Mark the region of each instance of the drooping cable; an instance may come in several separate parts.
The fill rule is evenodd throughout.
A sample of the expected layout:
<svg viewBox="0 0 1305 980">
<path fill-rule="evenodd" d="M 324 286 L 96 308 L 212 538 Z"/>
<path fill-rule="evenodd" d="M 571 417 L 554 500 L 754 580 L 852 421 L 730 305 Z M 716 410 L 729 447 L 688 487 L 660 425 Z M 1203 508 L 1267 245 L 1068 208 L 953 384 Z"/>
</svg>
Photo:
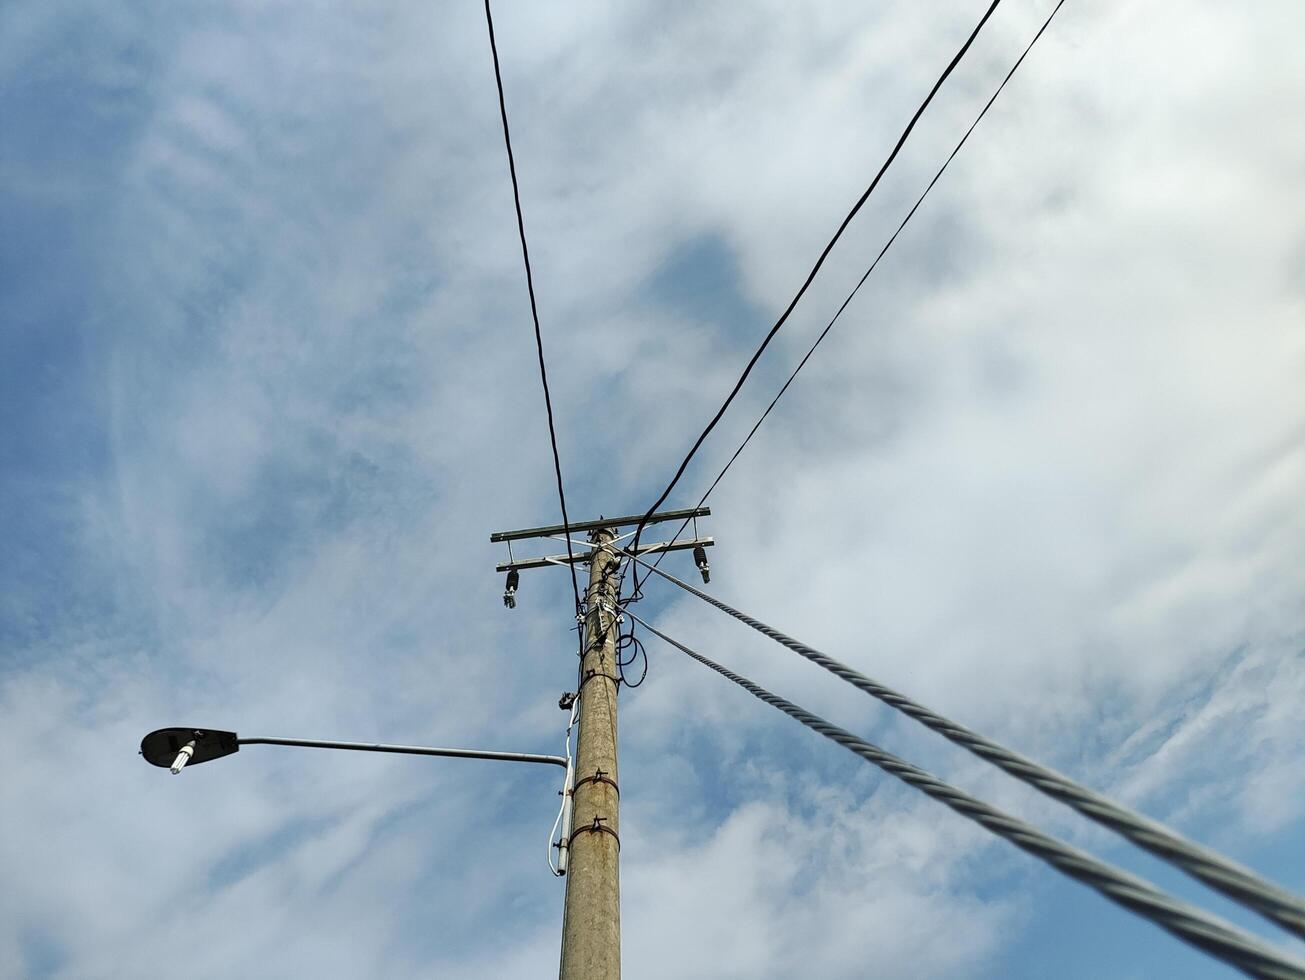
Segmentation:
<svg viewBox="0 0 1305 980">
<path fill-rule="evenodd" d="M 1305 939 L 1305 900 L 1270 882 L 1249 869 L 1100 794 L 961 725 L 934 712 L 844 664 L 731 607 L 662 570 L 653 568 L 655 573 L 816 664 L 865 693 L 898 710 L 979 757 L 1122 836 L 1240 904 L 1261 914 L 1298 936 Z"/>
<path fill-rule="evenodd" d="M 809 349 L 699 500 L 696 507 L 702 507 L 796 378 L 897 239 L 1006 86 L 1066 1 L 1059 0 L 1032 39 L 1015 62 L 899 225 Z M 672 539 L 673 544 L 684 533 L 690 521 L 686 518 Z M 668 552 L 662 552 L 654 563 L 656 567 Z"/>
<path fill-rule="evenodd" d="M 725 401 L 696 440 L 665 489 L 645 514 L 637 527 L 632 550 L 637 552 L 643 528 L 676 486 L 699 448 L 718 423 L 742 387 L 753 368 L 806 292 L 844 231 L 872 194 L 889 167 L 894 161 L 922 115 L 936 94 L 969 49 L 1002 0 L 992 0 L 983 16 L 945 68 L 911 118 L 886 159 L 869 185 L 845 217 L 823 250 L 799 289 L 752 356 Z"/>
<path fill-rule="evenodd" d="M 559 500 L 566 536 L 576 612 L 582 608 L 570 536 L 570 531 L 553 412 L 545 362 L 541 331 L 521 204 L 519 187 L 511 141 L 503 85 L 489 0 L 483 0 L 493 62 L 497 93 L 511 180 L 516 215 L 537 349 L 539 368 L 543 390 Z"/>
<path fill-rule="evenodd" d="M 643 683 L 647 676 L 648 670 L 648 660 L 644 644 L 635 634 L 632 627 L 630 632 L 619 634 L 616 643 L 616 663 L 620 682 L 629 689 L 637 688 Z M 642 662 L 642 668 L 636 681 L 629 680 L 625 669 L 640 661 Z M 631 650 L 628 657 L 623 658 L 621 652 L 627 649 Z"/>
<path fill-rule="evenodd" d="M 972 796 L 785 699 L 770 692 L 673 639 L 627 610 L 628 614 L 663 641 L 730 680 L 763 701 L 973 821 L 1077 881 L 1087 885 L 1110 900 L 1157 925 L 1182 940 L 1252 977 L 1300 980 L 1305 977 L 1305 964 L 1221 919 L 1158 890 L 1151 883 L 1100 860 Z"/>
</svg>

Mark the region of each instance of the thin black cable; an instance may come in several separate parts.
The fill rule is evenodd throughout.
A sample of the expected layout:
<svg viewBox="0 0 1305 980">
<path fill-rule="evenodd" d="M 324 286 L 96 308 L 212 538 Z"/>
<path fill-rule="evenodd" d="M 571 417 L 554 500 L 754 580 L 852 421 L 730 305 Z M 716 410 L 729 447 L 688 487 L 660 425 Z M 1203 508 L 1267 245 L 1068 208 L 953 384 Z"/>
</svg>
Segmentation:
<svg viewBox="0 0 1305 980">
<path fill-rule="evenodd" d="M 545 363 L 541 331 L 522 211 L 519 188 L 506 110 L 504 91 L 489 0 L 485 0 L 484 6 L 493 61 L 496 85 L 513 192 L 514 202 L 528 290 L 544 396 L 559 499 L 567 545 L 576 612 L 582 609 L 570 533 L 551 398 Z"/>
<path fill-rule="evenodd" d="M 632 617 L 660 639 L 808 727 L 992 832 L 1071 878 L 1089 886 L 1109 900 L 1154 923 L 1172 935 L 1252 977 L 1301 980 L 1305 977 L 1305 964 L 1226 921 L 1163 892 L 1149 882 L 1098 859 L 974 797 L 812 713 L 716 663 L 630 613 Z"/>
<path fill-rule="evenodd" d="M 1305 900 L 1221 854 L 1189 840 L 1164 825 L 1131 810 L 1065 776 L 928 709 L 900 693 L 728 605 L 658 568 L 655 573 L 814 663 L 867 694 L 897 710 L 998 768 L 1115 832 L 1229 898 L 1271 920 L 1301 938 L 1305 938 Z"/>
<path fill-rule="evenodd" d="M 696 504 L 695 509 L 702 507 L 803 368 L 900 235 L 944 173 L 1046 30 L 1066 0 L 1059 1 L 1015 62 L 897 228 L 840 306 L 791 374 Z M 631 602 L 641 598 L 642 581 L 636 569 Z M 693 519 L 687 517 L 670 540 L 672 544 L 678 541 Z M 670 550 L 659 553 L 652 567 L 656 570 Z"/>
<path fill-rule="evenodd" d="M 630 689 L 638 688 L 647 677 L 648 669 L 648 659 L 643 642 L 635 636 L 633 622 L 629 632 L 619 636 L 617 642 L 617 661 L 618 673 L 621 683 Z M 629 681 L 624 670 L 641 659 L 642 669 L 637 681 Z M 621 651 L 629 647 L 634 650 L 627 659 L 621 659 Z"/>
<path fill-rule="evenodd" d="M 695 509 L 702 507 L 788 389 L 803 368 L 900 235 L 944 173 L 1048 27 L 1065 2 L 1060 0 L 1015 62 L 897 228 L 806 353 L 697 503 Z M 641 587 L 647 576 L 641 580 L 636 569 L 634 576 L 632 602 L 641 597 Z M 686 518 L 671 539 L 672 544 L 677 542 L 694 518 Z M 660 552 L 652 566 L 655 571 L 670 550 Z M 633 636 L 634 626 L 632 622 L 630 629 Z"/>
<path fill-rule="evenodd" d="M 643 644 L 631 634 L 627 633 L 618 636 L 616 644 L 617 665 L 622 667 L 632 665 L 639 656 L 639 648 Z M 622 653 L 628 647 L 634 647 L 633 651 L 628 658 L 623 658 Z"/>
<path fill-rule="evenodd" d="M 795 379 L 897 239 L 996 100 L 1066 1 L 1059 1 L 1026 47 L 897 228 L 853 289 L 848 295 L 802 359 L 700 499 L 696 507 L 702 507 Z M 687 518 L 671 540 L 673 544 L 690 524 Z M 657 567 L 668 552 L 662 552 L 652 567 Z M 640 583 L 636 572 L 636 592 Z"/>
<path fill-rule="evenodd" d="M 628 662 L 621 665 L 620 674 L 622 683 L 630 690 L 639 687 L 646 678 L 648 670 L 648 660 L 643 643 L 631 633 L 625 636 L 633 641 L 632 646 L 636 652 L 632 654 Z M 642 667 L 638 680 L 634 681 L 629 680 L 625 668 L 633 665 L 637 661 L 642 661 Z"/>
<path fill-rule="evenodd" d="M 743 372 L 720 408 L 697 439 L 665 489 L 640 521 L 635 533 L 632 550 L 637 553 L 642 531 L 648 521 L 671 493 L 699 448 L 718 423 L 742 387 L 756 363 L 806 292 L 842 234 L 876 188 L 884 174 L 895 159 L 926 108 L 968 50 L 1001 1 L 993 0 L 978 23 L 937 80 L 913 115 L 890 153 L 869 185 L 843 220 L 825 247 L 802 285 L 748 362 Z"/>
</svg>

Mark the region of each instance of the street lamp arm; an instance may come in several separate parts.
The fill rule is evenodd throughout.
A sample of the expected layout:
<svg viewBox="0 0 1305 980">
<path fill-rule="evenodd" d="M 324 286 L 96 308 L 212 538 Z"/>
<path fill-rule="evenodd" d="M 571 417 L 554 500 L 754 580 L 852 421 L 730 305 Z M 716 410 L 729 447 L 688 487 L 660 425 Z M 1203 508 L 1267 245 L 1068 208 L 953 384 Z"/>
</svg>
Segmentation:
<svg viewBox="0 0 1305 980">
<path fill-rule="evenodd" d="M 261 744 L 399 754 L 462 758 L 529 763 L 551 764 L 564 768 L 568 765 L 566 758 L 552 755 L 481 750 L 400 745 L 267 737 L 241 737 L 236 740 L 240 746 Z"/>
<path fill-rule="evenodd" d="M 192 766 L 238 752 L 241 746 L 262 744 L 314 748 L 528 763 L 550 764 L 566 769 L 569 764 L 567 758 L 561 756 L 484 750 L 268 737 L 239 737 L 235 732 L 210 729 L 173 727 L 154 731 L 145 736 L 141 743 L 141 755 L 152 765 L 170 769 L 175 775 L 188 765 Z"/>
</svg>

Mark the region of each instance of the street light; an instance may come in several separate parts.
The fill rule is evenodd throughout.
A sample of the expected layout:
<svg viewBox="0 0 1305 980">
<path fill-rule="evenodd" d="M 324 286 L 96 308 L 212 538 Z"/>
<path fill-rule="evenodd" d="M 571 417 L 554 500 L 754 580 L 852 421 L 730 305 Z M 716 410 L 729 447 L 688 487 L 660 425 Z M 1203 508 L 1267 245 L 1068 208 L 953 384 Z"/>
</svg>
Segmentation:
<svg viewBox="0 0 1305 980">
<path fill-rule="evenodd" d="M 177 774 L 187 765 L 193 766 L 235 753 L 244 745 L 272 745 L 475 759 L 556 765 L 566 769 L 570 763 L 563 756 L 465 749 L 265 737 L 239 738 L 235 732 L 183 727 L 158 729 L 146 735 L 141 743 L 140 752 L 147 762 Z"/>
<path fill-rule="evenodd" d="M 558 862 L 553 870 L 555 875 L 565 875 L 569 846 L 571 799 L 574 777 L 572 763 L 567 757 L 541 754 L 502 752 L 498 751 L 268 737 L 241 738 L 234 732 L 210 729 L 174 727 L 152 731 L 141 740 L 140 753 L 149 764 L 168 769 L 175 775 L 188 765 L 195 765 L 235 753 L 244 745 L 272 745 L 486 760 L 556 765 L 566 770 L 562 804 L 558 819 L 554 824 L 554 832 L 561 826 L 562 839 L 552 846 L 558 848 Z"/>
<path fill-rule="evenodd" d="M 151 764 L 171 770 L 173 774 L 178 774 L 184 766 L 200 764 L 238 751 L 239 741 L 235 733 L 210 729 L 168 728 L 152 732 L 141 741 L 141 753 Z"/>
</svg>

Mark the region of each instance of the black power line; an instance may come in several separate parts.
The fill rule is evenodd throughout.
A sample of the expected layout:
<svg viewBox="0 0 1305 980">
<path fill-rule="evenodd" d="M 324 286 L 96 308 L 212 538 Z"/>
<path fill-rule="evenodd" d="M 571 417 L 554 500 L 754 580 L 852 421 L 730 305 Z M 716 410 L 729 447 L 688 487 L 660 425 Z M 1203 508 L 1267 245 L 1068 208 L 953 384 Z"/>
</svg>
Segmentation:
<svg viewBox="0 0 1305 980">
<path fill-rule="evenodd" d="M 807 352 L 698 502 L 697 508 L 703 505 L 744 449 L 818 347 L 891 247 L 1006 86 L 1063 5 L 1066 0 L 1060 0 L 986 103 L 905 217 Z M 681 527 L 673 540 L 677 540 L 688 525 L 687 520 Z M 656 564 L 660 563 L 663 552 Z"/>
<path fill-rule="evenodd" d="M 579 593 L 560 463 L 554 418 L 546 369 L 541 332 L 521 204 L 519 188 L 510 136 L 502 79 L 489 0 L 485 0 L 484 7 L 493 61 L 498 99 L 513 191 L 515 209 L 528 290 L 551 445 L 555 469 L 556 481 L 566 540 L 576 609 L 578 613 L 582 606 Z"/>
<path fill-rule="evenodd" d="M 1305 980 L 1305 963 L 1225 921 L 1163 892 L 1149 882 L 1098 859 L 974 797 L 886 751 L 742 677 L 674 639 L 627 611 L 632 617 L 660 639 L 813 730 L 1041 860 L 1067 876 L 1090 887 L 1109 900 L 1154 923 L 1172 935 L 1252 977 L 1280 980 Z"/>
<path fill-rule="evenodd" d="M 644 516 L 637 527 L 632 550 L 636 552 L 644 526 L 673 490 L 701 445 L 717 424 L 742 387 L 754 366 L 801 299 L 845 230 L 876 188 L 884 174 L 895 159 L 926 108 L 968 50 L 1001 1 L 993 0 L 978 23 L 937 80 L 911 118 L 895 145 L 869 185 L 845 217 L 823 250 L 800 288 L 752 356 L 738 380 L 720 408 L 699 436 L 679 466 L 673 478 Z"/>
<path fill-rule="evenodd" d="M 1059 0 L 1047 18 L 916 201 L 910 210 L 794 370 L 701 497 L 696 507 L 702 507 L 795 379 L 897 239 L 990 108 L 994 103 L 1066 1 Z M 690 522 L 686 518 L 672 539 L 673 544 L 684 533 Z M 657 568 L 668 551 L 663 551 L 652 566 Z M 636 571 L 636 595 L 639 581 Z"/>
</svg>

